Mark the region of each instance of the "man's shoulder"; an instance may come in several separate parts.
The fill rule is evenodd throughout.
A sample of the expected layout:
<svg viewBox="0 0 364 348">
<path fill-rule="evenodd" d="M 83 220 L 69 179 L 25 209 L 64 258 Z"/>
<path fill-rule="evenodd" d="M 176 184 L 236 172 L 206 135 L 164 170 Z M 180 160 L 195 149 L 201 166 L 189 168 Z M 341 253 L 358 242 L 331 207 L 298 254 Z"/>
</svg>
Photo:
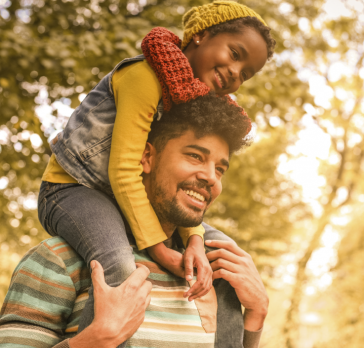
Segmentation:
<svg viewBox="0 0 364 348">
<path fill-rule="evenodd" d="M 15 270 L 13 277 L 14 279 L 18 272 L 25 268 L 32 271 L 40 274 L 44 277 L 47 275 L 54 279 L 57 275 L 64 279 L 64 277 L 71 278 L 76 290 L 80 290 L 84 288 L 89 287 L 91 282 L 89 270 L 87 268 L 86 264 L 79 254 L 61 237 L 54 237 L 45 240 L 28 251 L 27 253 L 22 259 Z"/>
<path fill-rule="evenodd" d="M 29 253 L 39 252 L 46 257 L 51 257 L 50 261 L 55 261 L 57 260 L 65 265 L 70 264 L 70 260 L 72 260 L 72 263 L 79 262 L 85 263 L 81 257 L 63 238 L 59 237 L 53 237 L 43 241 L 39 244 L 30 250 Z"/>
<path fill-rule="evenodd" d="M 91 284 L 90 274 L 83 260 L 62 238 L 55 237 L 46 240 L 29 250 L 23 257 L 15 270 L 5 299 L 0 314 L 0 323 L 1 327 L 0 342 L 4 339 L 9 339 L 17 346 L 52 347 L 62 339 L 66 329 L 73 330 L 75 325 L 74 319 L 80 314 L 75 312 L 75 303 Z M 50 336 L 50 330 L 55 332 Z"/>
</svg>

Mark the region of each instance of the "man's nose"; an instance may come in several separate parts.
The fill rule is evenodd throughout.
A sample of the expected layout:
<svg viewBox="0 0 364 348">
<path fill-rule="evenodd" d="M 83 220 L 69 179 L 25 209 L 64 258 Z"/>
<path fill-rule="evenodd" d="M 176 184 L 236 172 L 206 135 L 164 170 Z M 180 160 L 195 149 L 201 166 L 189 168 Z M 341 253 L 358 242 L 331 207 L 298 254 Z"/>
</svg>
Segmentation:
<svg viewBox="0 0 364 348">
<path fill-rule="evenodd" d="M 215 185 L 215 184 L 218 179 L 217 179 L 215 166 L 211 164 L 211 165 L 206 164 L 203 168 L 203 169 L 199 171 L 197 175 L 197 179 L 204 182 L 207 185 L 211 187 Z"/>
</svg>

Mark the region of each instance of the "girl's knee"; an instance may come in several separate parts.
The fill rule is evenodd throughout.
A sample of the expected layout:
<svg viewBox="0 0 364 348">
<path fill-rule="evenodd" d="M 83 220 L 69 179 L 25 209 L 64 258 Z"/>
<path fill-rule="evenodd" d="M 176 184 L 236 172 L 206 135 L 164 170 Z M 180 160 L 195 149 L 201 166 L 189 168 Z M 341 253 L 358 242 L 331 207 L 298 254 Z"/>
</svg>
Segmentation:
<svg viewBox="0 0 364 348">
<path fill-rule="evenodd" d="M 121 253 L 120 254 L 111 259 L 107 260 L 106 265 L 104 262 L 104 271 L 105 279 L 106 283 L 112 286 L 116 286 L 121 284 L 124 281 L 136 270 L 136 266 L 135 261 L 133 254 L 129 252 L 127 253 Z M 103 264 L 102 262 L 99 263 Z"/>
</svg>

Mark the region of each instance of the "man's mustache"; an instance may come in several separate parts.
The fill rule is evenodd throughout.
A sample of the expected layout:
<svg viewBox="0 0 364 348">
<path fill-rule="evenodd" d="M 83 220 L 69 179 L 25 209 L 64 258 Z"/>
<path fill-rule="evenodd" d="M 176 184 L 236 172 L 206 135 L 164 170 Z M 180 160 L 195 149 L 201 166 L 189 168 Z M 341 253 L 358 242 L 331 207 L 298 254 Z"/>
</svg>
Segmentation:
<svg viewBox="0 0 364 348">
<path fill-rule="evenodd" d="M 211 192 L 211 187 L 200 181 L 183 181 L 177 185 L 177 191 L 178 189 L 182 189 L 185 187 L 189 187 L 193 189 L 194 187 L 196 188 L 203 189 L 207 192 L 209 196 L 207 200 L 208 205 L 210 203 L 212 198 L 211 197 L 212 193 Z"/>
</svg>

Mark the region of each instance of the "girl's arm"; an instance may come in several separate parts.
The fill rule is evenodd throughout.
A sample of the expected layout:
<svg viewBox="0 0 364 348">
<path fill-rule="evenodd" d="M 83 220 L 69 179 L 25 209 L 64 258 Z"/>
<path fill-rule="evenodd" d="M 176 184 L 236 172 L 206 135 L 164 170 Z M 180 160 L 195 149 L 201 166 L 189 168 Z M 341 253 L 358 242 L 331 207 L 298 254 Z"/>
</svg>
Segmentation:
<svg viewBox="0 0 364 348">
<path fill-rule="evenodd" d="M 162 94 L 161 86 L 153 70 L 145 60 L 122 69 L 114 74 L 112 82 L 117 112 L 112 138 L 109 165 L 109 178 L 116 199 L 130 226 L 139 249 L 143 249 L 162 242 L 167 238 L 147 197 L 141 175 L 143 171 L 140 161 L 142 156 L 156 109 Z M 196 234 L 203 236 L 204 230 L 201 225 L 195 228 L 184 229 L 181 235 L 186 246 L 189 236 Z"/>
<path fill-rule="evenodd" d="M 131 228 L 139 249 L 143 249 L 161 242 L 167 238 L 149 201 L 143 184 L 141 175 L 143 171 L 140 161 L 142 156 L 156 109 L 162 94 L 160 85 L 151 67 L 144 60 L 120 70 L 114 74 L 112 81 L 115 101 L 117 112 L 113 131 L 108 171 L 111 187 L 118 203 Z"/>
</svg>

